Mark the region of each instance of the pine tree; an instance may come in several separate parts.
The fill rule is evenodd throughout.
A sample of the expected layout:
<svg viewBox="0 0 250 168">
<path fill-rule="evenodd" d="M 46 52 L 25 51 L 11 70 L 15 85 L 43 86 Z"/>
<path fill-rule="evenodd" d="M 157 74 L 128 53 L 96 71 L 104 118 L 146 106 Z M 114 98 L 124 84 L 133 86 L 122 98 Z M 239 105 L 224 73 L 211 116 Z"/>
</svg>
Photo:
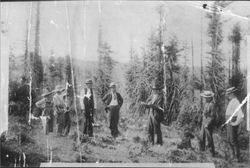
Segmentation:
<svg viewBox="0 0 250 168">
<path fill-rule="evenodd" d="M 145 99 L 148 97 L 144 95 L 146 95 L 145 85 L 144 87 L 143 84 L 144 80 L 142 79 L 143 75 L 141 72 L 143 67 L 143 65 L 138 56 L 135 52 L 133 48 L 133 46 L 131 46 L 130 53 L 130 61 L 128 67 L 128 68 L 126 71 L 126 92 L 130 100 L 130 110 L 131 108 L 133 113 L 140 111 L 142 110 L 137 109 L 139 108 L 139 106 L 138 102 L 147 100 Z"/>
<path fill-rule="evenodd" d="M 213 11 L 212 13 L 207 15 L 207 16 L 210 20 L 210 22 L 208 28 L 208 35 L 211 39 L 209 43 L 211 50 L 209 53 L 211 56 L 207 66 L 207 71 L 206 69 L 207 77 L 207 83 L 207 89 L 211 89 L 215 94 L 215 102 L 216 112 L 218 117 L 217 120 L 219 125 L 222 120 L 223 116 L 223 109 L 222 109 L 224 102 L 224 97 L 223 97 L 225 89 L 225 75 L 223 63 L 222 53 L 220 47 L 220 45 L 223 39 L 222 34 L 222 25 L 220 17 L 220 13 L 217 10 L 217 6 L 220 5 L 219 2 L 216 1 L 213 6 Z"/>
<path fill-rule="evenodd" d="M 172 39 L 171 39 L 169 43 L 165 48 L 165 52 L 164 54 L 166 58 L 167 70 L 167 76 L 165 77 L 166 81 L 166 94 L 167 92 L 165 99 L 165 119 L 167 125 L 171 124 L 171 122 L 176 120 L 179 113 L 180 107 L 180 102 L 183 89 L 180 84 L 179 75 L 180 71 L 180 67 L 178 63 L 178 58 L 180 57 L 180 53 L 183 49 L 179 47 L 178 41 L 174 38 Z"/>
<path fill-rule="evenodd" d="M 239 66 L 240 60 L 240 44 L 242 39 L 241 32 L 241 28 L 239 24 L 235 24 L 233 28 L 232 33 L 229 37 L 230 42 L 231 40 L 232 46 L 232 77 L 229 79 L 230 85 L 235 87 L 240 91 L 238 92 L 239 96 L 241 97 L 243 96 L 240 96 L 243 93 L 240 93 L 242 89 L 243 85 L 243 75 L 240 70 L 240 64 Z"/>
<path fill-rule="evenodd" d="M 96 85 L 97 91 L 99 96 L 102 97 L 106 94 L 109 89 L 109 85 L 112 80 L 112 71 L 114 67 L 115 63 L 115 62 L 111 57 L 112 52 L 111 47 L 108 43 L 103 41 L 102 36 L 102 29 L 100 24 L 99 28 L 98 41 L 98 57 L 99 55 L 98 65 L 99 65 L 97 70 L 96 77 Z"/>
</svg>

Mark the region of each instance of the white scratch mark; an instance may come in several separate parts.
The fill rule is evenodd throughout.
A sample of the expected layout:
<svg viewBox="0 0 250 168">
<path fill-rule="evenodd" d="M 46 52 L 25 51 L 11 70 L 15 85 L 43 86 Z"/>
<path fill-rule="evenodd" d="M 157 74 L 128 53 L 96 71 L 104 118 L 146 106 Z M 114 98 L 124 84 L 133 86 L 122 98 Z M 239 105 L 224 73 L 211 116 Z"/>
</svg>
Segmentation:
<svg viewBox="0 0 250 168">
<path fill-rule="evenodd" d="M 101 4 L 100 0 L 98 0 L 98 8 L 100 14 L 101 12 Z"/>
<path fill-rule="evenodd" d="M 50 24 L 54 25 L 57 29 L 59 26 L 60 25 L 56 24 L 53 20 L 50 20 Z"/>
<path fill-rule="evenodd" d="M 204 8 L 201 6 L 203 5 L 197 2 L 193 2 L 187 1 L 189 4 L 191 6 L 204 11 L 210 13 L 214 12 L 216 10 L 218 13 L 219 11 L 221 15 L 227 16 L 238 17 L 240 19 L 244 20 L 249 21 L 249 18 L 239 15 L 238 15 L 234 13 L 230 10 L 225 8 L 223 9 L 222 7 L 218 6 L 217 5 L 215 9 L 211 4 L 207 3 L 205 4 L 207 4 L 206 8 Z"/>
</svg>

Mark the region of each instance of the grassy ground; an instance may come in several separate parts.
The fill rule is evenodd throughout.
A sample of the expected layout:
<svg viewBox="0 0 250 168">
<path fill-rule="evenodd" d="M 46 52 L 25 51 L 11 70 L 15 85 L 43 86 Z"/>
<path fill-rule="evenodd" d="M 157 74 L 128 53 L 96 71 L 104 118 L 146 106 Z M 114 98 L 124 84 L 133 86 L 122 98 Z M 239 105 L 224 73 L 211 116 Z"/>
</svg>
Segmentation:
<svg viewBox="0 0 250 168">
<path fill-rule="evenodd" d="M 222 137 L 217 133 L 214 134 L 214 138 L 217 154 L 215 158 L 210 156 L 209 152 L 200 152 L 198 149 L 198 141 L 195 137 L 192 141 L 192 149 L 178 149 L 177 146 L 181 141 L 181 134 L 182 130 L 177 130 L 173 127 L 162 126 L 163 140 L 163 146 L 151 146 L 146 141 L 146 133 L 145 129 L 146 125 L 146 119 L 136 120 L 131 117 L 127 118 L 122 118 L 119 127 L 121 134 L 117 139 L 112 138 L 105 122 L 100 122 L 98 127 L 94 128 L 94 138 L 80 137 L 83 143 L 78 147 L 73 139 L 76 137 L 76 127 L 72 126 L 69 137 L 58 137 L 51 133 L 47 136 L 43 134 L 41 122 L 40 120 L 34 121 L 32 123 L 32 128 L 26 131 L 27 134 L 30 139 L 20 145 L 12 127 L 10 130 L 7 139 L 2 145 L 9 153 L 10 163 L 14 164 L 13 158 L 18 158 L 18 152 L 23 151 L 27 156 L 27 165 L 38 166 L 40 162 L 47 162 L 47 144 L 52 147 L 53 162 L 116 162 L 124 162 L 128 163 L 135 162 L 141 162 L 145 163 L 150 162 L 156 162 L 168 163 L 181 162 L 185 163 L 190 162 L 214 162 L 217 168 L 225 168 L 248 167 L 249 161 L 249 156 L 248 147 L 241 151 L 243 158 L 243 162 L 239 164 L 230 160 L 229 152 L 223 138 L 224 133 Z M 10 125 L 15 125 L 18 119 L 11 117 Z M 11 151 L 17 154 L 10 154 Z M 80 157 L 79 148 L 81 153 L 81 160 Z"/>
</svg>

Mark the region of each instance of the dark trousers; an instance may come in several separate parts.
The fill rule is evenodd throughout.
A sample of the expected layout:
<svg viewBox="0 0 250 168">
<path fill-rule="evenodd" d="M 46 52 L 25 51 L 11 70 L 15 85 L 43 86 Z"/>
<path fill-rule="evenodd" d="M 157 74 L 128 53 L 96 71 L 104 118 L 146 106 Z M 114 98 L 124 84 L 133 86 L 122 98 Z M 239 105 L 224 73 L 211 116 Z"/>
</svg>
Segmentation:
<svg viewBox="0 0 250 168">
<path fill-rule="evenodd" d="M 66 137 L 69 133 L 71 124 L 70 116 L 70 112 L 68 111 L 64 113 L 64 122 L 65 120 L 64 125 L 64 134 Z"/>
<path fill-rule="evenodd" d="M 117 106 L 110 106 L 110 110 L 109 121 L 110 125 L 109 127 L 111 131 L 111 135 L 114 137 L 117 137 L 119 133 L 118 127 L 119 119 L 119 112 L 120 108 L 117 104 Z"/>
<path fill-rule="evenodd" d="M 64 114 L 62 113 L 58 113 L 56 117 L 57 125 L 57 134 L 58 136 L 62 136 L 63 135 L 64 121 Z"/>
<path fill-rule="evenodd" d="M 90 136 L 91 138 L 93 135 L 93 127 L 92 122 L 93 124 L 93 109 L 85 109 L 85 120 L 84 124 L 83 133 Z"/>
<path fill-rule="evenodd" d="M 201 133 L 200 137 L 201 135 L 200 146 L 200 150 L 203 151 L 206 149 L 206 139 L 208 142 L 208 147 L 210 151 L 212 154 L 213 156 L 215 153 L 213 137 L 213 128 L 211 127 L 207 127 L 207 128 L 202 125 Z"/>
<path fill-rule="evenodd" d="M 149 117 L 148 126 L 148 137 L 149 143 L 150 141 L 153 145 L 154 143 L 154 138 L 155 140 L 154 136 L 155 134 L 157 135 L 157 139 L 156 143 L 162 145 L 162 135 L 160 121 L 159 121 L 152 116 Z"/>
<path fill-rule="evenodd" d="M 227 138 L 230 145 L 233 153 L 233 157 L 235 157 L 236 156 L 238 160 L 240 157 L 240 152 L 238 140 L 238 124 L 237 126 L 233 126 L 228 124 L 227 127 Z"/>
<path fill-rule="evenodd" d="M 51 114 L 50 119 L 49 118 L 47 124 L 48 126 L 48 132 L 53 132 L 54 119 L 54 115 L 52 115 Z"/>
</svg>

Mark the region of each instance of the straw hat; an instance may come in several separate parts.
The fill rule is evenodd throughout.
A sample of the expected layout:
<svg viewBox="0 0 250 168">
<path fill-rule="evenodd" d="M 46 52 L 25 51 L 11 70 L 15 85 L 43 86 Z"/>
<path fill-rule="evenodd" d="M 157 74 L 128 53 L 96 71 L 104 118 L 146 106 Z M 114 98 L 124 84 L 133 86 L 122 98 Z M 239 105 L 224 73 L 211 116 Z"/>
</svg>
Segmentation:
<svg viewBox="0 0 250 168">
<path fill-rule="evenodd" d="M 214 93 L 212 91 L 204 90 L 206 91 L 202 91 L 204 92 L 200 94 L 202 97 L 209 98 L 214 96 Z"/>
<path fill-rule="evenodd" d="M 109 88 L 116 87 L 116 84 L 113 82 L 111 82 Z"/>
<path fill-rule="evenodd" d="M 235 93 L 233 92 L 237 91 L 237 88 L 233 87 L 231 87 L 226 90 L 226 94 Z"/>
</svg>

